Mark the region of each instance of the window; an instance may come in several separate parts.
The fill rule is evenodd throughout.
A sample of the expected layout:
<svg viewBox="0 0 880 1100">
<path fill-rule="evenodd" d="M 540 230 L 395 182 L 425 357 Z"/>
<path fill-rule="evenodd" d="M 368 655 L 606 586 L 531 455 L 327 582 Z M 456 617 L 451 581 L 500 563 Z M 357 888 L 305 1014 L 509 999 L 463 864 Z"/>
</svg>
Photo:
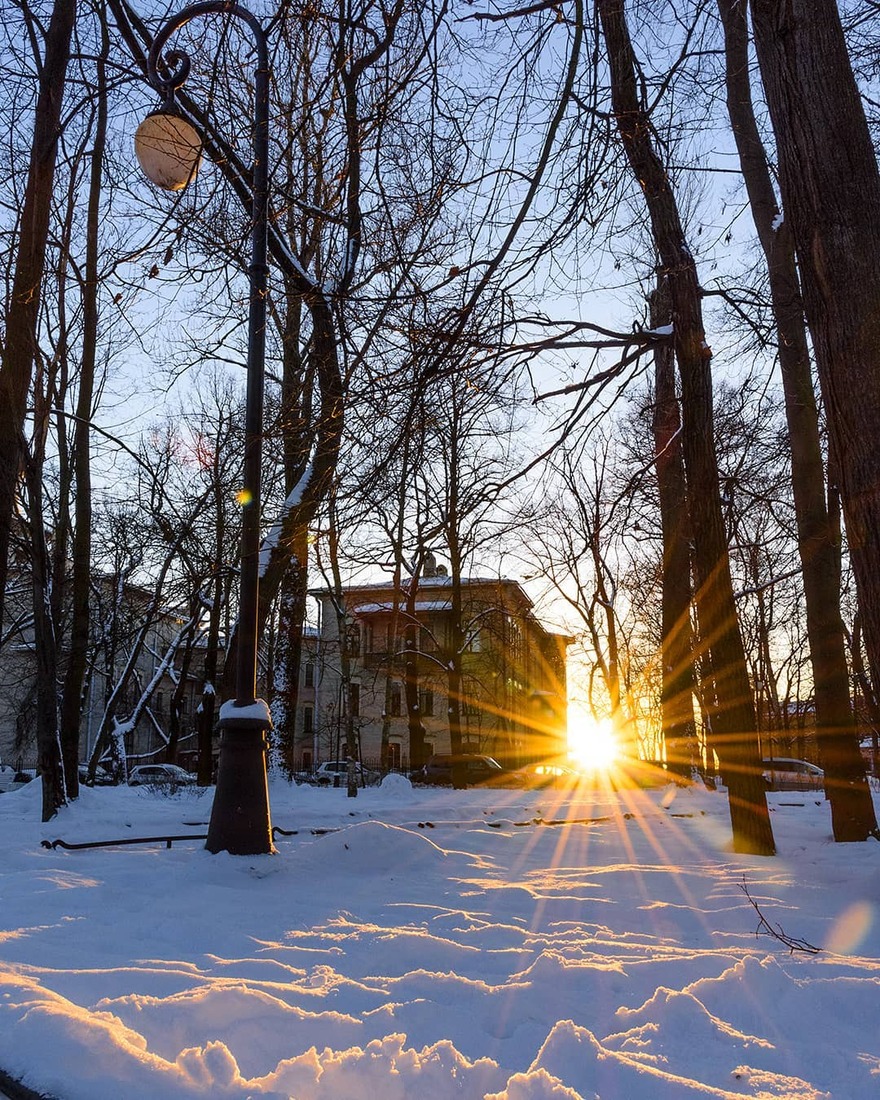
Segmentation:
<svg viewBox="0 0 880 1100">
<path fill-rule="evenodd" d="M 402 712 L 402 688 L 400 683 L 392 683 L 390 691 L 390 695 L 389 712 L 390 716 L 399 717 Z"/>
<path fill-rule="evenodd" d="M 436 640 L 430 626 L 422 624 L 419 629 L 419 650 L 424 653 L 436 651 L 437 647 Z"/>
<path fill-rule="evenodd" d="M 399 743 L 393 742 L 389 742 L 388 747 L 388 767 L 395 770 L 400 770 L 401 764 L 401 747 Z"/>
<path fill-rule="evenodd" d="M 313 662 L 310 661 L 305 664 L 304 673 L 304 686 L 307 688 L 314 688 L 315 684 L 315 666 Z"/>
<path fill-rule="evenodd" d="M 385 624 L 380 622 L 372 622 L 367 625 L 366 630 L 366 638 L 367 652 L 374 653 L 381 653 L 385 651 L 387 640 L 387 629 Z"/>
<path fill-rule="evenodd" d="M 311 735 L 314 731 L 314 708 L 310 706 L 305 706 L 303 709 L 303 715 L 302 730 L 304 735 Z"/>
<path fill-rule="evenodd" d="M 304 751 L 302 755 L 301 768 L 302 771 L 310 771 L 312 767 L 313 759 L 311 751 Z"/>
<path fill-rule="evenodd" d="M 513 659 L 517 661 L 521 659 L 523 655 L 523 635 L 519 625 L 512 616 L 508 616 L 507 621 L 507 643 L 510 655 Z"/>
<path fill-rule="evenodd" d="M 433 716 L 434 712 L 434 693 L 432 688 L 421 688 L 419 695 L 419 705 L 420 711 L 423 716 Z"/>
</svg>

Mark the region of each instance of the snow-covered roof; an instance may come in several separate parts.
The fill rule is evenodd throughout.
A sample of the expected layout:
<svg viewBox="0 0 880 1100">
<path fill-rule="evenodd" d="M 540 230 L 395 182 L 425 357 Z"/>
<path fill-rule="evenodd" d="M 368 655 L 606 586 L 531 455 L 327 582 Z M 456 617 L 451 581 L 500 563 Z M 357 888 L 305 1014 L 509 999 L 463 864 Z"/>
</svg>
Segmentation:
<svg viewBox="0 0 880 1100">
<path fill-rule="evenodd" d="M 494 576 L 467 576 L 460 579 L 461 588 L 484 586 L 493 586 L 517 591 L 521 599 L 531 606 L 532 602 L 523 589 L 519 581 L 513 579 Z M 356 597 L 358 593 L 380 593 L 384 591 L 392 592 L 396 589 L 394 582 L 390 580 L 372 583 L 348 585 L 344 586 L 342 594 L 349 599 Z M 418 590 L 429 588 L 449 588 L 452 584 L 452 578 L 447 576 L 419 577 Z M 316 598 L 327 598 L 336 595 L 330 588 L 310 589 L 309 594 Z M 405 577 L 397 588 L 402 593 L 406 591 L 411 581 Z"/>
<path fill-rule="evenodd" d="M 384 612 L 389 613 L 394 610 L 394 605 L 390 603 L 368 603 L 360 605 L 355 605 L 352 609 L 354 613 L 358 615 Z M 451 610 L 451 601 L 434 600 L 432 601 L 419 601 L 415 604 L 414 611 L 419 612 Z M 398 611 L 404 610 L 399 604 Z"/>
</svg>

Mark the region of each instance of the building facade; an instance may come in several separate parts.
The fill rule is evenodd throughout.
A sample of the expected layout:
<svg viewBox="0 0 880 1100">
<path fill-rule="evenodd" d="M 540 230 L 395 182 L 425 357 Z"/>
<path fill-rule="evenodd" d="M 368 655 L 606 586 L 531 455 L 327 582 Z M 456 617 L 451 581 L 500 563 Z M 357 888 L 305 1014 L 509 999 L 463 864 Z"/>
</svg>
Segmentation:
<svg viewBox="0 0 880 1100">
<path fill-rule="evenodd" d="M 309 770 L 322 761 L 344 759 L 348 726 L 353 725 L 360 759 L 369 766 L 406 770 L 423 762 L 416 757 L 451 751 L 451 715 L 457 711 L 463 752 L 488 753 L 509 767 L 566 753 L 566 648 L 572 639 L 547 629 L 534 614 L 532 602 L 516 580 L 472 577 L 455 582 L 439 568 L 422 577 L 416 587 L 395 589 L 391 583 L 352 586 L 339 593 L 324 588 L 310 592 L 319 604 L 319 628 L 305 636 L 294 749 L 297 769 Z M 407 712 L 408 693 L 425 734 L 421 751 L 409 741 L 413 715 Z"/>
<path fill-rule="evenodd" d="M 180 637 L 186 612 L 157 610 L 153 593 L 139 586 L 100 574 L 93 579 L 91 598 L 92 623 L 80 723 L 80 760 L 88 761 L 97 740 L 108 705 L 113 698 L 113 712 L 123 726 L 122 744 L 129 765 L 165 759 L 169 731 L 176 726 L 177 760 L 190 768 L 196 759 L 196 719 L 203 686 L 201 632 L 196 628 Z M 7 616 L 0 656 L 0 763 L 20 769 L 34 769 L 37 759 L 35 694 L 37 675 L 36 647 L 32 617 L 28 612 L 30 577 L 23 573 L 20 587 L 7 601 Z M 62 671 L 68 655 L 62 645 L 58 655 Z"/>
</svg>

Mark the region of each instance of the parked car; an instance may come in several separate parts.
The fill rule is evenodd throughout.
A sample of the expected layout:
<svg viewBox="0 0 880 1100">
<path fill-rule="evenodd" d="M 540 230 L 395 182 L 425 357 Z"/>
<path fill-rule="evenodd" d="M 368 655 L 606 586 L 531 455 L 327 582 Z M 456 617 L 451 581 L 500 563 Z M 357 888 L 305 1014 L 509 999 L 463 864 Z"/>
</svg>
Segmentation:
<svg viewBox="0 0 880 1100">
<path fill-rule="evenodd" d="M 16 790 L 32 781 L 34 774 L 24 771 L 17 771 L 11 767 L 4 765 L 0 765 L 0 793 Z"/>
<path fill-rule="evenodd" d="M 298 771 L 293 773 L 293 781 L 298 785 L 316 785 L 317 781 L 315 775 L 310 771 Z"/>
<path fill-rule="evenodd" d="M 539 788 L 572 789 L 583 781 L 583 775 L 567 765 L 554 761 L 542 761 L 524 766 L 509 773 L 510 785 L 526 788 Z"/>
<path fill-rule="evenodd" d="M 320 763 L 314 774 L 314 782 L 319 785 L 324 786 L 332 785 L 339 786 L 347 784 L 348 766 L 348 760 L 333 760 Z M 368 786 L 377 784 L 380 778 L 378 773 L 366 768 L 360 762 L 355 762 L 355 772 L 359 785 Z"/>
<path fill-rule="evenodd" d="M 88 786 L 104 786 L 115 785 L 116 781 L 110 772 L 106 770 L 102 765 L 97 765 L 93 779 L 89 780 L 89 765 L 84 763 L 79 765 L 78 770 L 79 781 L 81 785 Z"/>
<path fill-rule="evenodd" d="M 763 777 L 769 791 L 801 791 L 822 790 L 824 786 L 824 771 L 816 765 L 806 761 L 793 758 L 776 757 L 763 759 Z"/>
<path fill-rule="evenodd" d="M 182 786 L 191 786 L 196 784 L 197 777 L 178 766 L 169 764 L 151 764 L 135 766 L 129 773 L 128 784 L 132 786 L 145 785 L 175 788 Z"/>
<path fill-rule="evenodd" d="M 411 781 L 432 785 L 452 785 L 452 766 L 456 763 L 463 765 L 466 785 L 503 785 L 505 780 L 510 774 L 491 756 L 479 754 L 437 754 L 430 757 L 424 766 L 411 775 Z"/>
</svg>

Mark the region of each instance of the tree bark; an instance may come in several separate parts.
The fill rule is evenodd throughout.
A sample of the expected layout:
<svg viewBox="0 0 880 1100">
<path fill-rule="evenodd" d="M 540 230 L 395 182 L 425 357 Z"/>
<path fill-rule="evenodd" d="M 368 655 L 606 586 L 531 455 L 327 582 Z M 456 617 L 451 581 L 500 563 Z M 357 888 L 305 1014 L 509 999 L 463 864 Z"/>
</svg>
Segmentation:
<svg viewBox="0 0 880 1100">
<path fill-rule="evenodd" d="M 296 767 L 295 754 L 297 708 L 299 692 L 303 634 L 308 583 L 307 563 L 308 551 L 308 530 L 302 529 L 294 533 L 291 558 L 280 587 L 278 605 L 278 624 L 275 668 L 272 689 L 271 705 L 278 761 L 288 779 L 292 779 Z"/>
<path fill-rule="evenodd" d="M 832 0 L 789 0 L 785 3 L 752 0 L 755 45 L 776 140 L 780 184 L 786 221 L 791 227 L 800 271 L 804 306 L 813 344 L 828 424 L 830 450 L 838 475 L 849 546 L 872 667 L 880 667 L 880 458 L 876 445 L 880 426 L 880 173 L 846 48 L 837 6 Z M 856 736 L 847 693 L 846 703 L 834 695 L 825 716 L 832 730 L 820 740 L 820 760 L 827 769 L 836 839 L 859 840 L 878 831 Z M 811 648 L 815 636 L 821 671 L 816 674 L 817 700 L 835 691 L 835 680 L 827 677 L 843 651 L 841 625 L 824 621 L 825 610 L 810 631 Z"/>
<path fill-rule="evenodd" d="M 308 581 L 308 518 L 304 518 L 291 530 L 287 544 L 287 563 L 278 585 L 278 624 L 275 668 L 270 697 L 278 762 L 288 779 L 292 779 L 295 769 L 296 726 Z M 313 370 L 307 368 L 302 351 L 303 335 L 302 331 L 303 299 L 289 273 L 284 273 L 285 303 L 282 337 L 282 399 L 280 425 L 283 453 L 285 492 L 288 496 L 299 483 L 308 465 L 312 430 L 311 392 L 313 384 Z M 297 184 L 288 170 L 288 187 L 292 188 Z M 288 223 L 288 235 L 292 238 L 295 231 L 294 224 Z"/>
<path fill-rule="evenodd" d="M 351 640 L 355 636 L 360 638 L 360 634 L 346 604 L 345 593 L 340 567 L 338 514 L 336 508 L 335 490 L 331 490 L 328 500 L 328 550 L 332 581 L 333 603 L 336 617 L 339 646 L 340 698 L 341 718 L 344 722 L 345 748 L 347 763 L 347 796 L 354 799 L 358 794 L 358 775 L 355 763 L 360 761 L 358 732 L 356 728 L 352 671 L 352 657 L 358 657 L 360 653 L 352 651 Z M 349 632 L 354 626 L 358 633 Z"/>
<path fill-rule="evenodd" d="M 716 677 L 719 710 L 712 718 L 719 740 L 728 788 L 734 847 L 738 852 L 771 855 L 775 850 L 760 765 L 754 709 L 735 608 L 721 504 L 714 438 L 710 347 L 706 343 L 701 310 L 701 295 L 694 260 L 687 246 L 671 184 L 652 144 L 650 122 L 638 101 L 635 58 L 625 19 L 623 0 L 598 0 L 598 10 L 608 50 L 613 108 L 620 136 L 632 169 L 643 190 L 663 274 L 668 275 L 673 319 L 673 337 L 682 390 L 682 443 L 694 544 L 694 569 L 702 644 L 709 648 Z"/>
<path fill-rule="evenodd" d="M 73 463 L 76 489 L 74 509 L 75 519 L 72 553 L 70 648 L 64 680 L 61 708 L 61 743 L 68 794 L 72 799 L 78 796 L 79 736 L 90 629 L 91 544 L 92 506 L 90 452 L 90 426 L 93 402 L 98 339 L 99 239 L 101 190 L 108 115 L 105 60 L 110 47 L 105 19 L 102 24 L 102 55 L 97 64 L 97 117 L 90 169 L 90 184 L 87 214 L 85 276 L 83 286 L 83 341 L 73 440 Z"/>
<path fill-rule="evenodd" d="M 183 651 L 176 684 L 170 696 L 169 709 L 168 737 L 165 749 L 165 763 L 177 764 L 182 727 L 183 707 L 190 670 L 194 655 L 198 623 L 202 608 L 197 596 L 190 609 L 191 627 L 184 636 Z"/>
<path fill-rule="evenodd" d="M 16 489 L 22 462 L 22 432 L 37 342 L 38 316 L 45 262 L 62 105 L 77 0 L 55 0 L 49 24 L 40 76 L 28 178 L 25 193 L 11 297 L 5 319 L 5 339 L 0 367 L 0 624 L 3 618 L 9 547 Z"/>
<path fill-rule="evenodd" d="M 43 517 L 42 476 L 45 456 L 43 433 L 39 431 L 34 446 L 34 456 L 27 463 L 27 478 L 31 548 L 32 597 L 36 667 L 36 717 L 37 769 L 42 781 L 42 821 L 49 821 L 67 801 L 58 726 L 57 659 L 57 642 L 50 604 L 50 579 L 49 551 Z M 40 418 L 45 419 L 45 411 Z"/>
<path fill-rule="evenodd" d="M 453 789 L 465 789 L 467 785 L 467 769 L 461 758 L 463 743 L 462 712 L 463 696 L 463 675 L 462 660 L 464 648 L 462 574 L 464 556 L 461 544 L 460 529 L 462 518 L 460 500 L 460 463 L 459 459 L 460 427 L 456 386 L 453 382 L 451 395 L 452 403 L 448 440 L 446 513 L 443 518 L 450 565 L 450 600 L 451 608 L 447 643 L 447 713 L 451 752 L 453 756 L 451 771 Z"/>
<path fill-rule="evenodd" d="M 848 640 L 852 663 L 854 679 L 862 696 L 863 704 L 870 731 L 871 741 L 871 759 L 870 770 L 873 775 L 878 775 L 877 766 L 880 755 L 880 705 L 874 685 L 867 673 L 862 653 L 861 623 L 857 613 L 854 621 L 851 635 Z"/>
<path fill-rule="evenodd" d="M 661 696 L 662 723 L 668 769 L 684 778 L 690 778 L 696 759 L 696 732 L 693 707 L 694 677 L 692 650 L 690 556 L 686 482 L 681 449 L 681 420 L 675 390 L 674 353 L 670 342 L 655 348 L 655 400 L 653 422 L 656 473 L 663 545 L 662 589 Z M 651 324 L 654 330 L 671 323 L 671 311 L 667 280 L 661 278 L 651 300 Z"/>
<path fill-rule="evenodd" d="M 202 670 L 203 683 L 201 699 L 197 713 L 197 735 L 198 753 L 197 780 L 200 787 L 210 786 L 213 781 L 213 740 L 215 720 L 217 676 L 220 647 L 221 615 L 224 602 L 224 582 L 221 573 L 222 522 L 218 512 L 217 548 L 207 635 L 204 662 Z"/>
<path fill-rule="evenodd" d="M 417 598 L 423 561 L 420 557 L 409 580 L 405 598 L 404 661 L 404 695 L 408 726 L 410 765 L 413 770 L 420 768 L 426 763 L 425 744 L 425 728 L 422 718 L 419 704 L 420 694 L 420 676 L 418 646 L 419 632 L 416 610 Z"/>
</svg>

